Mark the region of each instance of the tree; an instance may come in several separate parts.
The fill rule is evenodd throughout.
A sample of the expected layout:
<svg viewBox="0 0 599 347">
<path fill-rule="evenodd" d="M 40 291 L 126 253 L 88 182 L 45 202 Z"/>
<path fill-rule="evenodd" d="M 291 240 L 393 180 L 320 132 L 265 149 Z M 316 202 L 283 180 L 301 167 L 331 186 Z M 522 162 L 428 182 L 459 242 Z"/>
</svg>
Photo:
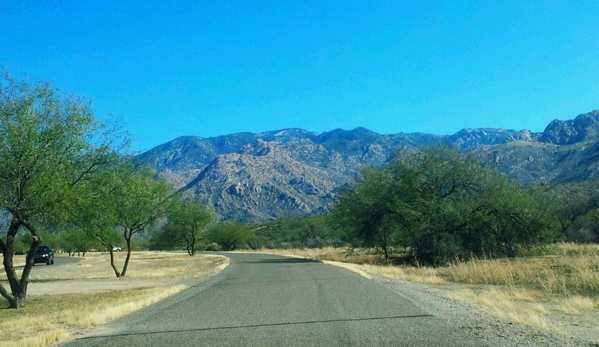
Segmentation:
<svg viewBox="0 0 599 347">
<path fill-rule="evenodd" d="M 172 189 L 165 181 L 155 178 L 151 169 L 129 156 L 117 156 L 109 165 L 105 165 L 101 173 L 80 187 L 82 191 L 94 191 L 95 197 L 91 199 L 85 197 L 75 200 L 74 213 L 71 217 L 71 222 L 74 226 L 86 231 L 88 235 L 98 241 L 110 254 L 110 264 L 116 277 L 125 277 L 131 257 L 133 236 L 145 230 L 165 215 L 173 196 L 170 193 Z M 115 231 L 119 232 L 125 240 L 126 246 L 126 256 L 121 271 L 116 267 L 113 249 L 116 242 L 114 235 Z"/>
<path fill-rule="evenodd" d="M 334 234 L 328 224 L 326 215 L 305 215 L 301 216 L 284 217 L 261 223 L 254 224 L 250 226 L 256 235 L 247 241 L 247 245 L 253 249 L 259 249 L 265 246 L 268 248 L 283 248 L 291 246 L 293 248 L 317 248 L 335 245 L 340 245 L 339 236 Z"/>
<path fill-rule="evenodd" d="M 207 232 L 206 237 L 209 242 L 213 242 L 217 244 L 225 251 L 233 250 L 238 248 L 254 235 L 252 231 L 242 224 L 227 222 L 228 223 L 217 224 L 210 227 Z"/>
<path fill-rule="evenodd" d="M 0 185 L 0 208 L 8 217 L 4 238 L 0 238 L 0 250 L 3 256 L 3 264 L 8 280 L 10 291 L 0 285 L 0 294 L 8 301 L 10 308 L 17 308 L 24 303 L 35 253 L 42 240 L 38 228 L 50 221 L 54 222 L 64 216 L 64 203 L 73 198 L 73 189 L 88 177 L 94 175 L 105 160 L 114 143 L 106 127 L 95 121 L 89 104 L 74 97 L 65 97 L 47 83 L 31 84 L 17 81 L 7 75 L 0 85 Z M 19 279 L 13 265 L 14 243 L 16 236 L 21 229 L 31 234 L 32 239 L 24 268 Z"/>
<path fill-rule="evenodd" d="M 352 188 L 341 195 L 331 214 L 332 225 L 354 243 L 367 247 L 378 246 L 388 257 L 390 246 L 402 246 L 413 259 L 421 264 L 440 265 L 457 258 L 468 258 L 472 256 L 514 256 L 541 246 L 555 239 L 556 231 L 553 204 L 550 197 L 540 188 L 513 183 L 497 172 L 481 165 L 473 155 L 465 155 L 454 149 L 441 147 L 437 148 L 425 148 L 415 153 L 399 152 L 385 168 L 365 168 Z"/>
<path fill-rule="evenodd" d="M 182 201 L 175 201 L 168 212 L 168 221 L 159 236 L 163 241 L 163 245 L 172 246 L 184 246 L 190 256 L 195 256 L 197 244 L 201 234 L 212 221 L 214 216 L 208 206 L 199 202 L 191 200 L 186 200 Z"/>
<path fill-rule="evenodd" d="M 361 172 L 361 176 L 356 179 L 353 189 L 348 190 L 341 194 L 331 214 L 330 222 L 334 229 L 340 230 L 343 239 L 356 247 L 375 247 L 380 249 L 386 258 L 389 257 L 391 246 L 397 243 L 396 234 L 392 226 L 391 219 L 396 219 L 396 205 L 397 199 L 393 196 L 396 191 L 389 189 L 393 178 L 387 171 L 371 167 L 366 167 Z"/>
<path fill-rule="evenodd" d="M 85 231 L 78 229 L 68 229 L 63 231 L 59 234 L 61 246 L 68 252 L 69 256 L 71 256 L 75 253 L 82 254 L 85 258 L 85 254 L 89 251 L 93 249 L 98 249 L 102 247 L 102 246 L 98 241 L 93 238 L 89 237 Z"/>
<path fill-rule="evenodd" d="M 561 203 L 557 214 L 561 229 L 561 233 L 566 241 L 575 242 L 595 242 L 599 241 L 599 228 L 598 224 L 594 222 L 593 216 L 599 207 L 599 193 L 597 180 L 588 180 L 581 182 L 573 182 L 555 185 L 551 189 Z"/>
</svg>

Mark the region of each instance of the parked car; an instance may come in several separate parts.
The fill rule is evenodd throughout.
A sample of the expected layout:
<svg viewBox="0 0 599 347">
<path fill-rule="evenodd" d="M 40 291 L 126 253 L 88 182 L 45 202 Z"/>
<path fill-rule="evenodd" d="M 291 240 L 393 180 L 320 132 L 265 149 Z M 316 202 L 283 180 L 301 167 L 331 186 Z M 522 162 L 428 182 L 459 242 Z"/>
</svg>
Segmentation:
<svg viewBox="0 0 599 347">
<path fill-rule="evenodd" d="M 35 256 L 34 264 L 41 263 L 45 263 L 48 265 L 54 264 L 54 254 L 52 250 L 49 246 L 41 245 L 40 245 L 37 250 Z"/>
<path fill-rule="evenodd" d="M 120 252 L 122 250 L 121 247 L 115 246 L 114 248 L 113 246 L 113 251 L 116 252 Z"/>
</svg>

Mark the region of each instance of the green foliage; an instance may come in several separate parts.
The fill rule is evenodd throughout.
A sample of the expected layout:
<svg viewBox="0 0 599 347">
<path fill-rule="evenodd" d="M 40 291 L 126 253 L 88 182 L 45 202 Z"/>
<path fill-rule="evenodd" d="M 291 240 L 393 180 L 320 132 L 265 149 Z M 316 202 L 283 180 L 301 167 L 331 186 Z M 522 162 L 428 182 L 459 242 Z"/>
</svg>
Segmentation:
<svg viewBox="0 0 599 347">
<path fill-rule="evenodd" d="M 210 242 L 216 243 L 225 251 L 234 250 L 244 245 L 255 234 L 249 228 L 241 224 L 229 222 L 220 224 L 216 224 L 209 227 L 206 233 L 206 239 Z"/>
<path fill-rule="evenodd" d="M 328 246 L 336 246 L 340 244 L 339 236 L 331 229 L 327 223 L 327 216 L 323 215 L 314 215 L 310 216 L 305 216 L 287 217 L 278 219 L 264 223 L 251 225 L 256 235 L 256 239 L 247 245 L 254 249 L 263 247 L 272 248 L 316 248 Z"/>
<path fill-rule="evenodd" d="M 147 167 L 136 161 L 136 159 L 128 156 L 113 155 L 110 162 L 103 166 L 99 174 L 81 184 L 75 202 L 70 210 L 72 212 L 70 221 L 73 227 L 83 230 L 91 237 L 101 243 L 105 249 L 111 250 L 116 243 L 113 237 L 115 230 L 123 237 L 127 250 L 127 254 L 121 271 L 119 271 L 114 263 L 114 258 L 111 257 L 111 265 L 117 277 L 125 276 L 133 247 L 132 242 L 134 236 L 144 231 L 153 225 L 166 214 L 172 201 L 171 188 L 167 183 L 154 177 L 154 173 Z"/>
<path fill-rule="evenodd" d="M 552 187 L 552 191 L 562 204 L 557 213 L 564 241 L 581 243 L 599 242 L 599 221 L 596 217 L 599 210 L 599 181 L 595 180 L 588 180 L 590 181 L 576 182 L 556 185 Z"/>
<path fill-rule="evenodd" d="M 219 252 L 217 251 L 222 251 L 222 247 L 217 243 L 216 242 L 212 242 L 205 247 L 205 251 L 214 251 Z"/>
<path fill-rule="evenodd" d="M 31 234 L 28 232 L 23 231 L 18 233 L 13 245 L 15 254 L 25 254 L 30 248 L 31 243 L 32 245 L 33 240 Z"/>
<path fill-rule="evenodd" d="M 95 239 L 88 236 L 87 233 L 82 230 L 76 229 L 68 229 L 60 232 L 59 236 L 61 248 L 67 251 L 69 255 L 76 252 L 78 253 L 80 252 L 84 254 L 89 251 L 95 249 L 102 250 L 106 250 L 108 249 Z M 116 244 L 117 240 L 118 242 L 119 237 L 116 232 L 112 232 L 110 239 Z"/>
<path fill-rule="evenodd" d="M 4 257 L 5 270 L 11 289 L 10 293 L 0 286 L 0 294 L 8 300 L 11 307 L 18 307 L 20 301 L 25 299 L 29 273 L 33 264 L 33 257 L 28 258 L 20 279 L 12 266 L 14 239 L 23 228 L 32 235 L 29 251 L 34 252 L 43 240 L 38 229 L 42 225 L 55 224 L 66 217 L 65 206 L 71 206 L 71 202 L 76 195 L 76 188 L 84 181 L 95 174 L 101 165 L 105 163 L 107 153 L 111 152 L 116 139 L 115 133 L 94 120 L 89 103 L 73 97 L 65 97 L 47 83 L 30 84 L 26 82 L 19 82 L 7 76 L 0 84 L 0 165 L 0 209 L 8 213 L 9 227 L 4 239 L 0 239 L 0 248 Z"/>
<path fill-rule="evenodd" d="M 496 172 L 483 166 L 471 155 L 464 155 L 453 148 L 424 148 L 418 153 L 398 153 L 385 168 L 365 168 L 351 190 L 341 195 L 331 214 L 331 225 L 344 234 L 344 239 L 356 246 L 367 247 L 379 247 L 388 257 L 393 247 L 401 247 L 407 250 L 412 259 L 422 264 L 433 265 L 443 264 L 455 258 L 468 258 L 472 256 L 514 256 L 531 251 L 555 240 L 556 232 L 555 206 L 550 195 L 540 188 L 515 184 Z"/>
<path fill-rule="evenodd" d="M 175 201 L 170 207 L 168 213 L 168 221 L 164 226 L 160 232 L 154 234 L 153 241 L 153 246 L 165 249 L 179 249 L 182 247 L 187 250 L 188 254 L 191 256 L 195 255 L 198 244 L 201 234 L 214 219 L 214 214 L 208 206 L 199 202 L 191 200 L 186 200 L 182 201 Z"/>
</svg>

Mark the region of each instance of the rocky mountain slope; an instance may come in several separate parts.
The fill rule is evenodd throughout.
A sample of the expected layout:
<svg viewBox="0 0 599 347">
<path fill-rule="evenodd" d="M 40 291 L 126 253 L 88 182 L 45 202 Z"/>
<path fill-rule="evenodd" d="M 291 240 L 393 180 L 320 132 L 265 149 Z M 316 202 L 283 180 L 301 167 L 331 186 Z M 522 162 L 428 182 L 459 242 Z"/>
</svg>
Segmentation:
<svg viewBox="0 0 599 347">
<path fill-rule="evenodd" d="M 552 121 L 543 133 L 498 129 L 465 129 L 453 135 L 434 135 L 418 133 L 382 135 L 363 128 L 348 131 L 339 129 L 319 134 L 299 129 L 288 129 L 257 134 L 241 133 L 211 138 L 181 137 L 146 152 L 140 156 L 155 167 L 159 175 L 165 178 L 186 195 L 213 205 L 221 219 L 248 222 L 262 221 L 284 216 L 324 212 L 330 209 L 340 188 L 350 183 L 364 165 L 384 165 L 400 147 L 411 149 L 429 145 L 455 146 L 464 151 L 474 150 L 483 161 L 519 180 L 550 183 L 591 179 L 599 176 L 599 111 L 594 111 L 567 121 Z"/>
</svg>

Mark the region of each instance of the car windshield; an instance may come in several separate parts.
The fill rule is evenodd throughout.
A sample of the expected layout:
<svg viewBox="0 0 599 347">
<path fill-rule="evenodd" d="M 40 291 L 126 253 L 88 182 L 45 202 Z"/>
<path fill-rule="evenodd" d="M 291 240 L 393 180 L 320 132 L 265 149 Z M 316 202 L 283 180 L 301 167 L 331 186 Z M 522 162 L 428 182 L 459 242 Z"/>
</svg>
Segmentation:
<svg viewBox="0 0 599 347">
<path fill-rule="evenodd" d="M 50 248 L 48 247 L 39 247 L 37 251 L 38 252 L 45 252 L 50 250 Z"/>
</svg>

